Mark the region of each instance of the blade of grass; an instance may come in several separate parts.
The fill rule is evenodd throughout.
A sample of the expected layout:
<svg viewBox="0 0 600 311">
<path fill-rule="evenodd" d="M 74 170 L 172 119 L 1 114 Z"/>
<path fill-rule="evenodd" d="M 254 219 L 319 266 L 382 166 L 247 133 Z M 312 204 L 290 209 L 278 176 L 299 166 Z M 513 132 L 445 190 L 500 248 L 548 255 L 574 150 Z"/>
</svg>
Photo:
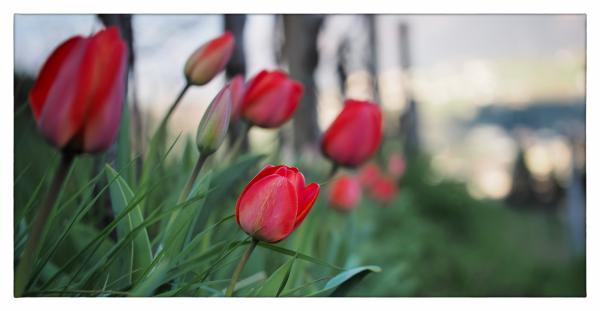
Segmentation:
<svg viewBox="0 0 600 311">
<path fill-rule="evenodd" d="M 111 204 L 115 215 L 119 215 L 134 197 L 134 193 L 120 174 L 107 164 L 105 167 L 106 175 L 109 180 L 116 178 L 116 182 L 111 184 L 110 188 Z M 142 269 L 148 266 L 152 260 L 152 252 L 148 234 L 144 226 L 133 239 L 130 247 L 132 255 L 129 269 L 129 273 L 137 269 Z M 144 222 L 144 218 L 142 214 L 139 204 L 129 213 L 126 218 L 117 225 L 118 238 L 122 239 L 128 234 L 133 231 L 133 228 Z M 132 282 L 139 280 L 140 274 L 132 273 Z"/>
<path fill-rule="evenodd" d="M 266 249 L 272 250 L 279 253 L 289 256 L 297 256 L 297 258 L 314 263 L 320 265 L 328 267 L 339 271 L 343 271 L 343 268 L 326 262 L 317 258 L 281 247 L 266 243 L 261 242 L 257 245 Z"/>
</svg>

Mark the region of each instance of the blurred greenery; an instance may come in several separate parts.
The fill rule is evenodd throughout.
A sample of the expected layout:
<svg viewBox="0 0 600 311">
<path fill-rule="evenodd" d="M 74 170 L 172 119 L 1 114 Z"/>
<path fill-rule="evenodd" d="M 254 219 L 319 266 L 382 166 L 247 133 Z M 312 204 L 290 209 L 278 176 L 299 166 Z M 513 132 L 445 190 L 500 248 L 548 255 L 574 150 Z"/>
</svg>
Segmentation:
<svg viewBox="0 0 600 311">
<path fill-rule="evenodd" d="M 390 296 L 585 296 L 585 258 L 571 255 L 561 219 L 556 214 L 514 210 L 500 202 L 473 199 L 468 193 L 464 184 L 452 181 L 432 182 L 428 156 L 422 155 L 408 158 L 408 169 L 400 182 L 398 195 L 392 203 L 381 205 L 365 195 L 360 206 L 350 214 L 341 214 L 327 207 L 327 162 L 302 159 L 296 164 L 310 181 L 321 181 L 322 192 L 307 219 L 289 238 L 275 245 L 260 243 L 245 268 L 236 288 L 235 296 L 307 296 L 311 295 Z M 25 294 L 35 296 L 221 296 L 238 261 L 250 240 L 236 225 L 233 217 L 235 202 L 242 188 L 269 160 L 262 154 L 244 154 L 230 164 L 214 158 L 208 162 L 188 199 L 178 203 L 177 198 L 198 156 L 194 143 L 189 137 L 182 136 L 159 149 L 156 158 L 139 171 L 149 172 L 147 178 L 139 178 L 135 165 L 137 158 L 128 147 L 128 118 L 124 119 L 115 157 L 110 152 L 96 156 L 84 155 L 77 158 L 47 226 L 31 282 Z M 25 97 L 32 81 L 15 75 L 14 159 L 15 261 L 20 257 L 31 220 L 47 189 L 59 159 L 59 153 L 48 145 L 38 132 Z M 375 161 L 383 163 L 397 142 L 388 137 Z M 172 144 L 185 144 L 182 154 L 168 153 Z M 172 245 L 171 235 L 178 238 L 177 249 L 168 250 Z M 276 160 L 281 155 L 275 154 L 268 157 Z M 175 223 L 168 229 L 169 218 Z"/>
</svg>

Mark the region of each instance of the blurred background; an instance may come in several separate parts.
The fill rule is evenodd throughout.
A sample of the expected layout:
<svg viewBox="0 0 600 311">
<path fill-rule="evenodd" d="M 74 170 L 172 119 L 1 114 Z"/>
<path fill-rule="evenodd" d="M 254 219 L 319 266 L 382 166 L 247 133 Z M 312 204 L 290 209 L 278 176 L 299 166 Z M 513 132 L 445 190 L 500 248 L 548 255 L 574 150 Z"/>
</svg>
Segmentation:
<svg viewBox="0 0 600 311">
<path fill-rule="evenodd" d="M 15 176 L 30 164 L 24 153 L 41 139 L 36 136 L 26 101 L 27 93 L 44 60 L 60 42 L 75 34 L 89 35 L 106 25 L 117 25 L 130 45 L 129 103 L 131 110 L 133 152 L 143 153 L 146 139 L 185 83 L 183 64 L 198 46 L 228 29 L 236 36 L 236 50 L 224 73 L 205 86 L 190 89 L 171 121 L 171 134 L 193 134 L 205 109 L 228 78 L 241 73 L 248 79 L 263 69 L 283 69 L 305 85 L 305 94 L 294 118 L 279 131 L 252 128 L 246 149 L 258 152 L 279 152 L 282 163 L 309 163 L 319 157 L 319 137 L 341 109 L 344 98 L 367 99 L 382 104 L 386 140 L 374 161 L 384 167 L 391 154 L 401 154 L 407 164 L 393 201 L 380 210 L 367 197 L 357 213 L 370 213 L 377 208 L 376 220 L 363 224 L 348 259 L 381 265 L 385 273 L 369 276 L 354 294 L 368 296 L 585 296 L 585 119 L 586 21 L 584 15 L 15 15 Z M 175 146 L 175 152 L 183 152 L 183 147 Z M 14 196 L 28 196 L 16 191 Z"/>
</svg>

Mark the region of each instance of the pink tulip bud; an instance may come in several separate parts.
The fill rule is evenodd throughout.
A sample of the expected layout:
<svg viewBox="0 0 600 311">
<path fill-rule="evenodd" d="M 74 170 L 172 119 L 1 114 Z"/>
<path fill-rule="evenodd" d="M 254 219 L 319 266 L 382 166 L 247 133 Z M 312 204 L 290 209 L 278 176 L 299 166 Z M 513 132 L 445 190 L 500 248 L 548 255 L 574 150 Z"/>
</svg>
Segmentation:
<svg viewBox="0 0 600 311">
<path fill-rule="evenodd" d="M 233 35 L 229 32 L 227 32 L 222 35 L 208 42 L 199 47 L 188 59 L 184 68 L 185 76 L 189 84 L 198 85 L 203 85 L 209 82 L 218 74 L 222 71 L 230 59 L 234 49 L 235 41 Z"/>
<path fill-rule="evenodd" d="M 239 226 L 249 235 L 256 239 L 271 243 L 281 241 L 291 234 L 303 221 L 313 206 L 319 193 L 319 184 L 313 183 L 306 186 L 304 176 L 294 167 L 268 165 L 255 176 L 245 188 L 238 199 L 236 206 L 236 219 Z"/>
<path fill-rule="evenodd" d="M 362 197 L 362 189 L 359 180 L 353 176 L 341 176 L 332 182 L 330 186 L 329 197 L 329 202 L 331 207 L 339 211 L 346 212 L 356 208 Z"/>
<path fill-rule="evenodd" d="M 120 122 L 125 91 L 127 66 L 127 48 L 116 27 L 110 27 L 89 37 L 76 36 L 67 40 L 55 49 L 44 64 L 29 94 L 29 98 L 34 116 L 40 131 L 56 148 L 69 152 L 78 153 L 84 152 L 91 153 L 102 152 L 112 145 L 117 134 Z"/>
<path fill-rule="evenodd" d="M 231 85 L 227 84 L 215 97 L 207 109 L 201 120 L 197 131 L 196 142 L 200 153 L 206 155 L 214 153 L 224 141 L 229 125 L 232 106 Z"/>
</svg>

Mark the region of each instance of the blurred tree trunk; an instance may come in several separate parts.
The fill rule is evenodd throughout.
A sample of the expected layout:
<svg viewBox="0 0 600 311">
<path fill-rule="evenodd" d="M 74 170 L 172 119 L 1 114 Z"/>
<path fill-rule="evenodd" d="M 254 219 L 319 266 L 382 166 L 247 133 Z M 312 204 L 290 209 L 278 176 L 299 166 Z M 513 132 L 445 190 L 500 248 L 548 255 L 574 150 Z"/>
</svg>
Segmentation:
<svg viewBox="0 0 600 311">
<path fill-rule="evenodd" d="M 306 148 L 316 150 L 318 139 L 320 134 L 318 125 L 316 87 L 314 77 L 314 73 L 318 62 L 317 37 L 324 18 L 319 15 L 284 15 L 283 19 L 284 25 L 284 35 L 285 39 L 284 50 L 289 68 L 289 72 L 292 78 L 301 82 L 304 87 L 304 94 L 293 119 L 294 137 L 294 148 L 295 154 L 301 154 Z"/>
<path fill-rule="evenodd" d="M 369 45 L 369 49 L 370 57 L 368 65 L 368 69 L 371 76 L 372 82 L 371 80 L 372 97 L 373 101 L 381 105 L 379 94 L 378 82 L 377 53 L 378 48 L 377 33 L 376 21 L 377 15 L 373 14 L 368 14 L 367 18 Z"/>
<path fill-rule="evenodd" d="M 418 154 L 420 148 L 419 129 L 419 119 L 417 105 L 413 95 L 410 80 L 411 61 L 410 48 L 409 26 L 405 23 L 400 24 L 400 36 L 401 66 L 404 77 L 404 81 L 406 88 L 407 99 L 408 107 L 400 117 L 400 133 L 404 138 L 404 150 L 408 156 L 412 156 Z"/>
<path fill-rule="evenodd" d="M 235 39 L 235 46 L 233 54 L 225 69 L 227 81 L 240 73 L 244 78 L 246 75 L 246 67 L 244 47 L 244 30 L 246 19 L 246 15 L 240 14 L 227 14 L 224 16 L 225 22 L 225 31 L 228 31 L 232 33 Z M 230 124 L 229 132 L 230 134 L 229 145 L 231 148 L 235 143 L 240 135 L 244 135 L 240 122 Z M 242 137 L 243 141 L 239 152 L 244 152 L 248 150 L 248 142 L 247 137 Z"/>
</svg>

